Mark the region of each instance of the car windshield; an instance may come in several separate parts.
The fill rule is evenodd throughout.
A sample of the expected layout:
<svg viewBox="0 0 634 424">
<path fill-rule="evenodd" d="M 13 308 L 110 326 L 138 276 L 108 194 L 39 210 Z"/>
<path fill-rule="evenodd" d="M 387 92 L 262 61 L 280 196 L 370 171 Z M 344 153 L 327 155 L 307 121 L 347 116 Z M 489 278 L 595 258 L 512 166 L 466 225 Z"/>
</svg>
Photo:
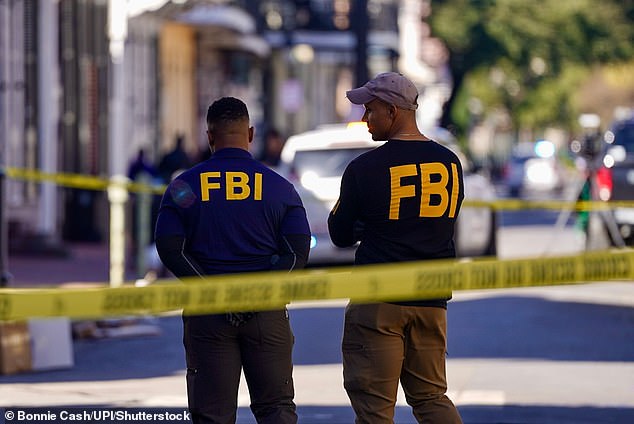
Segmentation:
<svg viewBox="0 0 634 424">
<path fill-rule="evenodd" d="M 630 153 L 634 152 L 634 125 L 625 125 L 618 129 L 615 133 L 615 137 L 613 145 L 619 145 L 625 147 L 626 152 Z"/>
<path fill-rule="evenodd" d="M 294 161 L 294 170 L 297 175 L 302 175 L 308 172 L 311 172 L 322 178 L 335 177 L 341 177 L 347 165 L 355 158 L 361 154 L 373 149 L 371 148 L 347 148 L 349 149 L 309 150 L 296 151 Z"/>
<path fill-rule="evenodd" d="M 510 160 L 512 164 L 517 165 L 522 165 L 526 163 L 531 157 L 529 156 L 523 156 L 519 157 L 515 156 L 510 159 Z"/>
</svg>

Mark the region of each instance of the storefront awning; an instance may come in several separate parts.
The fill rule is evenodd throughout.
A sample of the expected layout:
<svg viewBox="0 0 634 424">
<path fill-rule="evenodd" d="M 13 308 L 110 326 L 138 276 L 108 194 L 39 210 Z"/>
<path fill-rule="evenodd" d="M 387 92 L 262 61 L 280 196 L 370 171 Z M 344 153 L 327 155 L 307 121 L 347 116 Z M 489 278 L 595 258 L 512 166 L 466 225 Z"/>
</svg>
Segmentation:
<svg viewBox="0 0 634 424">
<path fill-rule="evenodd" d="M 209 36 L 206 45 L 220 49 L 242 50 L 253 54 L 259 57 L 268 57 L 271 49 L 269 43 L 263 38 L 256 34 L 256 25 L 253 17 L 245 10 L 235 6 L 223 5 L 205 2 L 188 1 L 179 6 L 172 4 L 166 5 L 158 12 L 162 18 L 191 26 L 202 32 L 213 32 L 213 43 L 209 43 Z"/>
</svg>

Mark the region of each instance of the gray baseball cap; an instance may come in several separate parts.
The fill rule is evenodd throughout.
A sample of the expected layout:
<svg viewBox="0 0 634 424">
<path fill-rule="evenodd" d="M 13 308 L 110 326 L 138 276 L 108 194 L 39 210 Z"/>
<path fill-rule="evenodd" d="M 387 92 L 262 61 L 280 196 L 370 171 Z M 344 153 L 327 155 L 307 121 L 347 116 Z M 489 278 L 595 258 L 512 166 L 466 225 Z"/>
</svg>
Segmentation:
<svg viewBox="0 0 634 424">
<path fill-rule="evenodd" d="M 373 79 L 369 81 L 361 87 L 347 91 L 346 96 L 353 104 L 366 104 L 377 98 L 389 104 L 392 104 L 403 109 L 416 110 L 418 106 L 417 100 L 419 92 L 413 83 L 407 77 L 395 72 L 386 72 L 378 75 Z"/>
</svg>

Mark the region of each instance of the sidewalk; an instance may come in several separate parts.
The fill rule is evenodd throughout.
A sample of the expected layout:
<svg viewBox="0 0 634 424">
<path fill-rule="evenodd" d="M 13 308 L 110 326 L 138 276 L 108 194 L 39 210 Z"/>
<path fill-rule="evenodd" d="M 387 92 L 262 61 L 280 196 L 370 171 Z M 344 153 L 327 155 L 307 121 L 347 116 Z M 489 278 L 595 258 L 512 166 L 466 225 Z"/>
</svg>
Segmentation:
<svg viewBox="0 0 634 424">
<path fill-rule="evenodd" d="M 33 254 L 9 254 L 7 268 L 12 277 L 8 286 L 19 288 L 49 286 L 80 283 L 102 284 L 107 285 L 109 281 L 109 246 L 104 243 L 74 243 L 65 246 L 69 253 L 68 257 L 55 257 Z M 132 271 L 133 264 L 126 264 L 126 281 L 133 281 L 137 278 Z"/>
</svg>

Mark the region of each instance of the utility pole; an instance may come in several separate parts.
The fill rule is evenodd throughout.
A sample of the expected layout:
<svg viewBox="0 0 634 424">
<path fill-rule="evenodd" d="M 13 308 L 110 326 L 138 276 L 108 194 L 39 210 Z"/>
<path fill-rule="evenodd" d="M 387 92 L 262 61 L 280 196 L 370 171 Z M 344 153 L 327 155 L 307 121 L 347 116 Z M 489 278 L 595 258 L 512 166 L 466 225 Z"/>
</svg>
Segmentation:
<svg viewBox="0 0 634 424">
<path fill-rule="evenodd" d="M 111 181 L 108 191 L 108 197 L 110 204 L 110 234 L 109 238 L 110 250 L 110 287 L 117 287 L 123 284 L 125 276 L 125 204 L 128 199 L 128 194 L 126 186 L 127 179 L 125 175 L 125 125 L 127 121 L 124 108 L 125 86 L 124 48 L 127 35 L 127 0 L 109 0 L 108 6 L 109 18 L 108 22 L 109 50 L 111 59 L 112 81 L 112 89 L 109 112 L 109 160 L 108 164 Z"/>
<path fill-rule="evenodd" d="M 7 269 L 8 246 L 7 239 L 6 212 L 5 166 L 7 146 L 10 134 L 10 106 L 11 93 L 13 82 L 11 76 L 11 2 L 5 1 L 0 1 L 0 49 L 3 59 L 0 63 L 0 174 L 0 287 L 4 287 L 8 286 L 11 276 Z"/>
<path fill-rule="evenodd" d="M 38 3 L 39 26 L 38 31 L 39 42 L 38 55 L 39 70 L 38 75 L 38 127 L 40 148 L 39 155 L 40 169 L 53 174 L 58 168 L 57 158 L 58 152 L 59 92 L 60 94 L 59 65 L 57 54 L 59 48 L 57 27 L 58 17 L 58 6 L 56 2 L 44 1 Z M 57 221 L 57 187 L 51 183 L 40 183 L 41 202 L 38 213 L 38 232 L 55 244 L 59 243 L 56 227 Z"/>
<path fill-rule="evenodd" d="M 0 152 L 0 287 L 7 287 L 11 279 L 11 275 L 7 269 L 7 231 L 5 211 L 5 178 L 3 153 L 1 151 L 5 149 L 1 147 Z"/>
<path fill-rule="evenodd" d="M 356 58 L 355 65 L 355 87 L 358 87 L 364 84 L 368 81 L 368 72 L 367 59 L 369 22 L 368 9 L 368 0 L 358 0 L 353 2 L 353 12 L 351 18 L 353 28 L 356 39 L 356 47 L 355 54 Z"/>
</svg>

